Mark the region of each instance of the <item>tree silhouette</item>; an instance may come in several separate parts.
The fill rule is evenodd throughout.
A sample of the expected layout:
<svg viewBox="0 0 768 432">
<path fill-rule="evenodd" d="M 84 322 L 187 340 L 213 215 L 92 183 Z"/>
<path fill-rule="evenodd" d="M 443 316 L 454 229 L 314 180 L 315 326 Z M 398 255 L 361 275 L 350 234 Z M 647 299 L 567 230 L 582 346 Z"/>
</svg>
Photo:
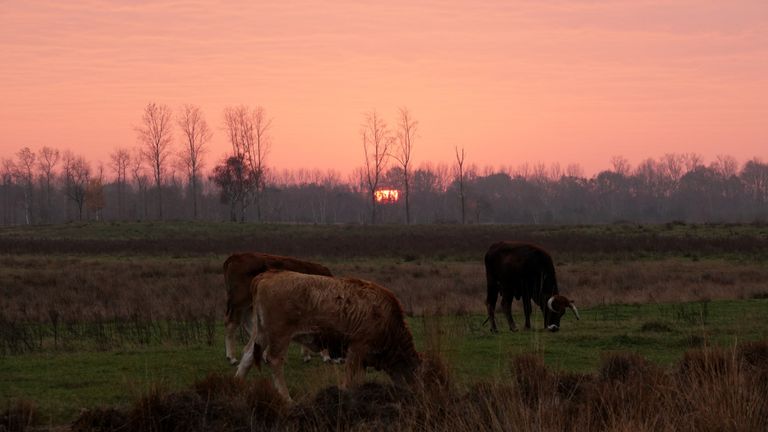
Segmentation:
<svg viewBox="0 0 768 432">
<path fill-rule="evenodd" d="M 400 108 L 399 113 L 399 120 L 397 136 L 399 145 L 394 157 L 400 164 L 403 170 L 404 197 L 406 217 L 406 224 L 410 224 L 410 169 L 411 155 L 418 125 L 418 121 L 413 119 L 407 108 Z"/>
<path fill-rule="evenodd" d="M 167 159 L 171 152 L 172 136 L 172 116 L 170 108 L 165 105 L 157 104 L 153 102 L 148 104 L 145 108 L 142 118 L 142 122 L 141 126 L 136 128 L 140 141 L 142 145 L 141 149 L 142 155 L 145 159 L 150 164 L 154 178 L 157 196 L 157 210 L 159 219 L 163 219 L 162 194 L 162 183 L 165 172 Z"/>
<path fill-rule="evenodd" d="M 381 176 L 385 169 L 388 155 L 393 140 L 384 120 L 374 110 L 366 114 L 365 121 L 362 127 L 361 134 L 364 153 L 364 169 L 363 173 L 365 182 L 367 187 L 368 198 L 371 204 L 371 223 L 376 224 L 376 216 L 377 204 L 375 196 L 375 192 L 378 188 Z"/>
<path fill-rule="evenodd" d="M 186 170 L 191 191 L 193 206 L 193 218 L 197 220 L 198 214 L 198 181 L 203 163 L 203 156 L 206 151 L 206 145 L 212 136 L 211 132 L 200 108 L 194 105 L 186 104 L 182 108 L 177 118 L 177 123 L 182 133 L 183 141 L 182 150 L 179 155 L 181 161 Z"/>
</svg>

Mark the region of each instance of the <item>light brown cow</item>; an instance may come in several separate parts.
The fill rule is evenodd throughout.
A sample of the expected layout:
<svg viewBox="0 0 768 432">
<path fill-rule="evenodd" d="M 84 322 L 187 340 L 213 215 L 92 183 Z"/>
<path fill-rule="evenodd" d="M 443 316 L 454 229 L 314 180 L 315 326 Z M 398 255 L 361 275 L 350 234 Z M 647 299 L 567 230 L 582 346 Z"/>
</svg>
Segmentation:
<svg viewBox="0 0 768 432">
<path fill-rule="evenodd" d="M 255 362 L 259 369 L 262 358 L 270 366 L 277 391 L 290 401 L 283 373 L 286 352 L 290 342 L 303 337 L 318 338 L 331 338 L 342 344 L 346 350 L 346 373 L 341 387 L 350 387 L 357 383 L 367 365 L 388 373 L 395 383 L 402 384 L 412 382 L 422 360 L 415 349 L 411 333 L 404 319 L 401 304 L 390 291 L 371 282 L 355 279 L 337 278 L 282 271 L 268 271 L 255 278 L 252 283 L 253 299 L 253 327 L 251 337 L 245 348 L 237 373 L 237 377 L 244 377 Z"/>
<path fill-rule="evenodd" d="M 226 357 L 232 365 L 237 364 L 235 353 L 236 332 L 241 325 L 250 332 L 251 309 L 252 303 L 251 282 L 254 277 L 270 269 L 287 270 L 303 273 L 331 276 L 330 270 L 322 265 L 289 257 L 257 253 L 236 253 L 227 258 L 223 265 L 224 275 L 227 294 L 227 303 L 225 319 L 225 343 Z M 307 361 L 308 352 L 302 347 L 302 353 Z M 323 355 L 327 357 L 327 353 Z"/>
</svg>

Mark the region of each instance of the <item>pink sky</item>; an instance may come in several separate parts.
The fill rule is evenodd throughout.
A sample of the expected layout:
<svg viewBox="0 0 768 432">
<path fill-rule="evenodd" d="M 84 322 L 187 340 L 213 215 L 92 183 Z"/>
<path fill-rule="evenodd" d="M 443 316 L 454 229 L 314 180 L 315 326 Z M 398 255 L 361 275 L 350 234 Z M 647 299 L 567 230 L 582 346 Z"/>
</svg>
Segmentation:
<svg viewBox="0 0 768 432">
<path fill-rule="evenodd" d="M 274 168 L 336 169 L 346 174 L 363 162 L 359 130 L 365 112 L 375 109 L 393 125 L 398 107 L 407 106 L 421 125 L 413 156 L 416 165 L 426 161 L 453 163 L 455 145 L 465 147 L 469 163 L 499 167 L 541 162 L 580 163 L 588 175 L 609 167 L 610 156 L 623 155 L 633 163 L 670 152 L 697 152 L 710 162 L 717 154 L 730 154 L 742 162 L 753 157 L 768 158 L 768 1 L 641 1 L 344 1 L 217 1 L 0 1 L 0 158 L 12 157 L 20 147 L 53 146 L 106 162 L 114 148 L 137 146 L 135 130 L 145 105 L 152 100 L 176 108 L 185 102 L 201 106 L 215 133 L 209 151 L 211 160 L 221 158 L 229 147 L 221 128 L 225 105 L 262 105 L 273 120 L 272 147 L 268 162 Z"/>
</svg>

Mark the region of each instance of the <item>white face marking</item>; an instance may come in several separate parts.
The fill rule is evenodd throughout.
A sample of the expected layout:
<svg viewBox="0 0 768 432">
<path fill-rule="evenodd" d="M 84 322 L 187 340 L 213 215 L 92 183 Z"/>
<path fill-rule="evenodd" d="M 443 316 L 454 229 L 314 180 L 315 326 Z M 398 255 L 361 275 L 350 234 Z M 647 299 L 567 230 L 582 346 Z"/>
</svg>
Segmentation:
<svg viewBox="0 0 768 432">
<path fill-rule="evenodd" d="M 553 324 L 552 324 L 547 327 L 550 331 L 555 330 L 560 328 L 557 325 Z"/>
</svg>

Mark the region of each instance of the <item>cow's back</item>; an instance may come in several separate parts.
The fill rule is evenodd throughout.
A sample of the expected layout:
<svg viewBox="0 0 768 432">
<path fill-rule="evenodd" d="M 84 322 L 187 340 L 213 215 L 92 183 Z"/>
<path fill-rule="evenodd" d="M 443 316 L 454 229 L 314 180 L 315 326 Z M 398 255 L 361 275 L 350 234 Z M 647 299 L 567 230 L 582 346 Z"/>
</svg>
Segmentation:
<svg viewBox="0 0 768 432">
<path fill-rule="evenodd" d="M 263 306 L 266 311 L 273 311 L 284 320 L 293 320 L 304 316 L 308 326 L 341 325 L 350 329 L 362 316 L 377 316 L 381 318 L 401 318 L 399 302 L 389 291 L 372 283 L 355 279 L 327 277 L 323 275 L 311 275 L 298 273 L 291 271 L 278 271 L 270 269 L 253 280 L 251 289 L 254 296 L 254 302 Z"/>
<path fill-rule="evenodd" d="M 326 275 L 330 277 L 331 273 L 328 268 L 319 264 L 289 257 L 251 252 L 252 253 L 235 253 L 226 259 L 223 266 L 225 283 L 227 290 L 227 309 L 249 306 L 252 300 L 252 296 L 250 287 L 253 278 L 270 269 L 295 271 L 301 273 Z"/>
<path fill-rule="evenodd" d="M 492 244 L 485 256 L 486 275 L 505 285 L 511 284 L 515 287 L 514 294 L 516 298 L 520 296 L 521 283 L 536 282 L 540 281 L 542 274 L 552 285 L 552 289 L 557 293 L 557 285 L 555 277 L 554 265 L 550 254 L 542 248 L 532 243 L 504 241 Z"/>
</svg>

